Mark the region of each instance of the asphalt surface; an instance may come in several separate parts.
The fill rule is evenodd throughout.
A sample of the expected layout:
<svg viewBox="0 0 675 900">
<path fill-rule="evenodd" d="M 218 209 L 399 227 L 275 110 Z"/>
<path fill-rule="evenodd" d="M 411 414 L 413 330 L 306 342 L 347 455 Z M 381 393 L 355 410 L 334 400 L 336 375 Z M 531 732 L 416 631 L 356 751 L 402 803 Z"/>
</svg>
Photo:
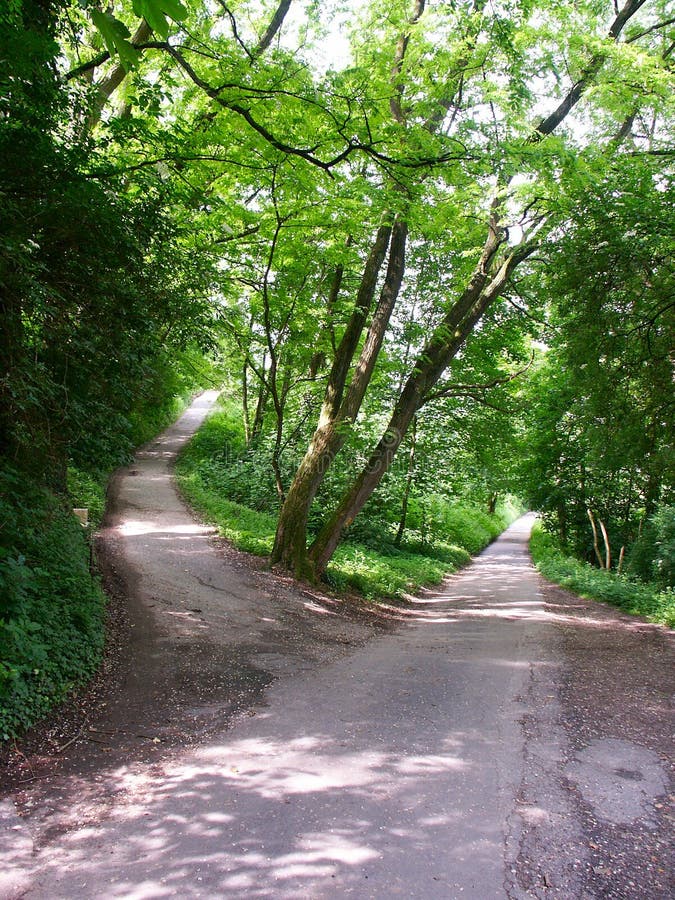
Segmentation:
<svg viewBox="0 0 675 900">
<path fill-rule="evenodd" d="M 467 568 L 390 615 L 388 625 L 349 612 L 339 601 L 300 589 L 228 552 L 185 510 L 172 485 L 171 460 L 215 399 L 208 395 L 173 429 L 148 448 L 118 480 L 109 540 L 136 606 L 130 630 L 132 664 L 117 696 L 97 715 L 94 735 L 116 734 L 109 746 L 75 741 L 62 768 L 14 790 L 0 802 L 4 868 L 0 872 L 0 898 L 332 898 L 561 898 L 666 898 L 672 893 L 672 748 L 667 706 L 673 683 L 673 634 L 544 587 L 530 563 L 526 548 L 533 517 L 521 519 Z"/>
</svg>

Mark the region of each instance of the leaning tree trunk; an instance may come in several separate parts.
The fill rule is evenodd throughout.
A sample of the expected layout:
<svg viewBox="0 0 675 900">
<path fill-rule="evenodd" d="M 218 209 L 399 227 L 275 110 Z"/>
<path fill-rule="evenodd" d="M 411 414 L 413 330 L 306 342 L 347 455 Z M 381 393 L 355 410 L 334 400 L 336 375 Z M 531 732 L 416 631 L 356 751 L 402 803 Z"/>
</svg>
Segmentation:
<svg viewBox="0 0 675 900">
<path fill-rule="evenodd" d="M 307 524 L 311 505 L 330 465 L 346 441 L 348 427 L 355 420 L 366 392 L 403 279 L 407 230 L 406 223 L 397 219 L 392 229 L 381 227 L 366 265 L 353 315 L 343 337 L 330 374 L 318 427 L 290 487 L 280 514 L 271 561 L 280 564 L 294 572 L 298 578 L 313 578 L 307 555 Z M 365 316 L 370 305 L 387 246 L 389 244 L 389 260 L 379 299 L 350 384 L 345 388 L 346 378 L 365 323 Z"/>
<path fill-rule="evenodd" d="M 327 565 L 339 543 L 344 529 L 352 523 L 389 469 L 399 447 L 416 413 L 426 401 L 427 396 L 493 301 L 501 294 L 513 269 L 533 251 L 534 247 L 521 246 L 503 260 L 494 277 L 490 278 L 490 267 L 504 239 L 503 233 L 493 218 L 481 259 L 466 289 L 434 333 L 419 357 L 394 408 L 389 424 L 362 471 L 344 495 L 332 515 L 327 519 L 309 550 L 308 559 L 312 578 L 318 580 L 324 575 Z"/>
<path fill-rule="evenodd" d="M 394 545 L 398 548 L 400 548 L 406 528 L 408 508 L 412 487 L 414 474 L 417 439 L 416 416 L 413 420 L 413 425 L 411 435 L 411 444 L 408 461 L 404 491 L 402 500 L 401 513 L 397 532 L 394 541 Z"/>
</svg>

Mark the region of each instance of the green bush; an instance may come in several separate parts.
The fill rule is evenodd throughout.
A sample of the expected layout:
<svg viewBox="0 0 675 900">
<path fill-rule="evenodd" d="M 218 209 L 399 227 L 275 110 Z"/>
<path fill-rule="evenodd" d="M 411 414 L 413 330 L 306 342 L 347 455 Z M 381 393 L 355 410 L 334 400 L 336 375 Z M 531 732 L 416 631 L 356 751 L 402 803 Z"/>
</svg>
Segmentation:
<svg viewBox="0 0 675 900">
<path fill-rule="evenodd" d="M 89 573 L 89 552 L 81 525 L 63 502 L 16 470 L 6 466 L 0 470 L 0 594 L 4 600 L 0 618 L 0 739 L 8 739 L 35 722 L 74 687 L 86 681 L 98 667 L 104 643 L 104 596 Z"/>
<path fill-rule="evenodd" d="M 643 525 L 640 536 L 630 551 L 627 568 L 630 573 L 645 581 L 653 580 L 665 588 L 675 588 L 675 507 L 662 505 Z"/>
<path fill-rule="evenodd" d="M 90 529 L 97 529 L 101 523 L 105 511 L 106 495 L 106 488 L 108 477 L 106 472 L 99 470 L 84 471 L 69 465 L 67 472 L 67 489 L 74 508 L 84 508 L 88 509 Z"/>
<path fill-rule="evenodd" d="M 620 575 L 615 572 L 598 569 L 587 563 L 566 555 L 561 551 L 554 537 L 539 525 L 534 529 L 530 543 L 530 550 L 536 566 L 545 578 L 587 598 L 606 602 L 630 614 L 643 616 L 650 621 L 675 628 L 675 592 L 670 588 L 662 589 L 659 585 L 638 582 L 625 575 Z"/>
<path fill-rule="evenodd" d="M 655 538 L 655 550 L 653 565 L 653 574 L 656 581 L 667 588 L 675 588 L 675 506 L 661 506 L 652 518 L 656 533 Z"/>
</svg>

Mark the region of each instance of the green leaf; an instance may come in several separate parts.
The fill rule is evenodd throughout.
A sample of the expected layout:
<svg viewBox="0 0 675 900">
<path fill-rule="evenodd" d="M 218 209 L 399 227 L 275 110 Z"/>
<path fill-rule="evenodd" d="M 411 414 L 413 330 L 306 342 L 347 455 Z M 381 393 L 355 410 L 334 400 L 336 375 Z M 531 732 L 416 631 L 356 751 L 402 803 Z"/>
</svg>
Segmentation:
<svg viewBox="0 0 675 900">
<path fill-rule="evenodd" d="M 172 19 L 177 22 L 181 21 L 187 16 L 187 10 L 179 0 L 133 0 L 133 9 L 136 14 L 145 18 L 148 23 L 154 31 L 166 39 L 169 33 L 170 27 L 168 19 Z"/>
<path fill-rule="evenodd" d="M 122 65 L 127 71 L 136 65 L 139 58 L 139 53 L 127 39 L 131 36 L 128 28 L 119 20 L 108 12 L 104 13 L 96 9 L 91 9 L 91 16 L 92 22 L 100 33 L 107 49 L 111 56 L 118 55 Z"/>
<path fill-rule="evenodd" d="M 175 21 L 182 21 L 187 15 L 187 8 L 178 0 L 155 0 L 163 9 L 167 15 Z"/>
</svg>

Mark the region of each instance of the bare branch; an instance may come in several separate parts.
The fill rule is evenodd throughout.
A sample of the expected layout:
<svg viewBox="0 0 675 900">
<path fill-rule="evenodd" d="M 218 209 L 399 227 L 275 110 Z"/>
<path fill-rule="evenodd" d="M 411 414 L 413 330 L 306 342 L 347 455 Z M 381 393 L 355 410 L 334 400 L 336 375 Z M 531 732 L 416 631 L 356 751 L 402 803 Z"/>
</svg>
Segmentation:
<svg viewBox="0 0 675 900">
<path fill-rule="evenodd" d="M 226 237 L 220 238 L 214 241 L 213 244 L 220 244 L 234 241 L 238 241 L 257 233 L 260 229 L 260 224 L 251 226 L 238 234 L 234 235 L 229 235 Z"/>
<path fill-rule="evenodd" d="M 660 22 L 636 34 L 626 38 L 626 43 L 632 43 L 649 34 L 657 30 L 659 30 L 675 23 L 675 16 L 663 22 Z"/>
<path fill-rule="evenodd" d="M 437 399 L 454 396 L 468 396 L 480 402 L 486 400 L 481 395 L 488 391 L 500 386 L 510 383 L 528 372 L 534 362 L 535 354 L 533 352 L 527 365 L 523 368 L 507 376 L 495 378 L 489 382 L 481 384 L 457 385 L 448 385 L 435 392 L 426 395 L 424 402 L 425 404 Z"/>
<path fill-rule="evenodd" d="M 400 79 L 402 68 L 411 34 L 410 29 L 420 20 L 425 8 L 425 0 L 415 0 L 415 6 L 409 24 L 409 28 L 398 40 L 394 61 L 391 73 L 391 78 L 395 93 L 390 100 L 390 109 L 393 117 L 399 124 L 403 124 L 405 120 L 401 104 L 403 92 L 403 83 Z"/>
<path fill-rule="evenodd" d="M 65 74 L 62 79 L 67 82 L 84 74 L 93 70 L 110 59 L 110 53 L 106 50 L 89 60 L 79 65 Z"/>
<path fill-rule="evenodd" d="M 249 60 L 253 61 L 254 59 L 253 55 L 246 46 L 243 41 L 239 36 L 236 21 L 234 15 L 224 1 L 225 0 L 218 0 L 221 6 L 229 18 L 233 34 L 235 40 L 243 50 L 249 59 Z"/>
</svg>

